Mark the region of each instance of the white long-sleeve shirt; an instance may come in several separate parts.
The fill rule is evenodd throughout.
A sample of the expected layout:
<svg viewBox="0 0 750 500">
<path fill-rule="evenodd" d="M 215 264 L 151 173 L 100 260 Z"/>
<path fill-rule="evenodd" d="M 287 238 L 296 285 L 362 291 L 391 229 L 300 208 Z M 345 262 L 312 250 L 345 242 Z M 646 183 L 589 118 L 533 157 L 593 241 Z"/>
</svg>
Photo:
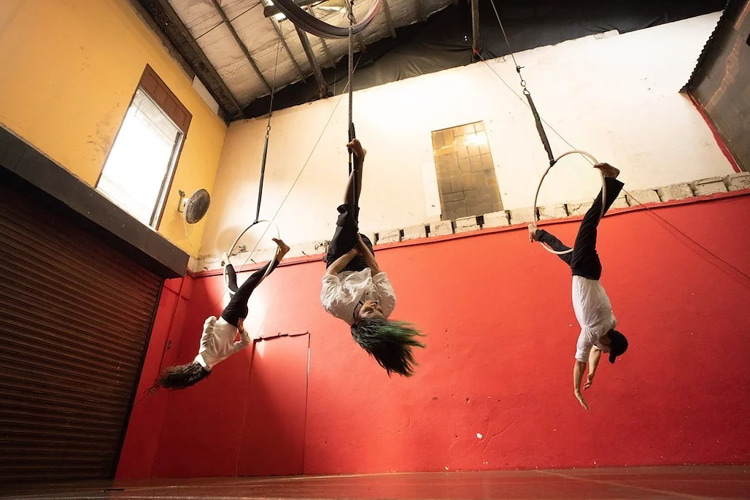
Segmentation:
<svg viewBox="0 0 750 500">
<path fill-rule="evenodd" d="M 581 331 L 577 342 L 575 359 L 586 364 L 591 348 L 598 343 L 600 338 L 616 326 L 616 319 L 613 313 L 611 303 L 604 289 L 598 280 L 593 280 L 578 276 L 573 276 L 572 285 L 572 292 L 573 306 L 576 318 L 581 327 Z"/>
<path fill-rule="evenodd" d="M 358 304 L 368 300 L 372 300 L 378 303 L 382 309 L 385 317 L 389 317 L 395 307 L 396 299 L 392 286 L 384 271 L 372 276 L 370 268 L 366 268 L 357 272 L 346 271 L 335 275 L 325 274 L 322 279 L 321 300 L 324 309 L 330 314 L 346 322 L 351 326 L 354 322 L 354 311 Z"/>
<path fill-rule="evenodd" d="M 238 329 L 221 318 L 212 316 L 206 319 L 201 339 L 199 353 L 194 359 L 206 369 L 210 371 L 213 367 L 233 354 L 247 347 L 250 342 L 250 337 L 244 329 L 240 336 L 240 340 L 235 342 Z"/>
</svg>

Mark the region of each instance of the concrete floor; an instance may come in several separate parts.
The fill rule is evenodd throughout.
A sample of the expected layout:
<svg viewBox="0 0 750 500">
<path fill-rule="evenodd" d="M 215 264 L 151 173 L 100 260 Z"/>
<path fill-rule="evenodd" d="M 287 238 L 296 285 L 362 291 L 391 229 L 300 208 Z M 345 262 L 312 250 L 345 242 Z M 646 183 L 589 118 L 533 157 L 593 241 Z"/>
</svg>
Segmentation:
<svg viewBox="0 0 750 500">
<path fill-rule="evenodd" d="M 208 499 L 295 498 L 374 498 L 445 499 L 462 498 L 571 499 L 594 498 L 606 499 L 657 498 L 671 499 L 736 498 L 750 498 L 750 466 L 686 466 L 682 467 L 650 467 L 559 470 L 373 474 L 369 475 L 244 478 L 222 478 L 155 480 L 122 483 L 98 482 L 59 483 L 29 487 L 3 487 L 0 491 L 2 497 L 18 499 L 166 499 L 175 498 Z"/>
</svg>

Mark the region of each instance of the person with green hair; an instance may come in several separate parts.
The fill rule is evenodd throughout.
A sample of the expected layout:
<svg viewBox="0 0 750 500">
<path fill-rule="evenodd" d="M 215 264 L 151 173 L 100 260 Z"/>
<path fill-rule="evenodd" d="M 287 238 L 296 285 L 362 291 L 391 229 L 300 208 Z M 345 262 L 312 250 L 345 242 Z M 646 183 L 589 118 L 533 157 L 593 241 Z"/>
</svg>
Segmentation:
<svg viewBox="0 0 750 500">
<path fill-rule="evenodd" d="M 350 176 L 343 204 L 338 207 L 338 217 L 334 235 L 329 244 L 326 256 L 326 270 L 322 279 L 321 304 L 327 312 L 350 325 L 352 337 L 366 351 L 390 374 L 395 372 L 403 376 L 412 376 L 415 363 L 412 351 L 413 347 L 425 347 L 416 338 L 422 335 L 410 324 L 388 319 L 396 305 L 396 298 L 391 284 L 385 272 L 381 270 L 375 258 L 372 243 L 366 235 L 358 232 L 359 198 L 361 192 L 363 167 L 366 151 L 358 140 L 355 139 L 346 146 L 354 156 L 354 166 Z"/>
</svg>

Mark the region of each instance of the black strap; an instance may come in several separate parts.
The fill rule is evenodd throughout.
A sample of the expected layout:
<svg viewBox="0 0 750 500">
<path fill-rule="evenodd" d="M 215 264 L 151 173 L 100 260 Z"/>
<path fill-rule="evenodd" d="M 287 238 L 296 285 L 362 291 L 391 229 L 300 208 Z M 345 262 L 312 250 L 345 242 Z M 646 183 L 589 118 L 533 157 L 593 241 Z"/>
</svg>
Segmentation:
<svg viewBox="0 0 750 500">
<path fill-rule="evenodd" d="M 550 164 L 554 164 L 554 156 L 540 117 L 533 100 L 530 92 L 525 87 L 523 92 L 526 97 L 535 120 L 537 130 L 544 148 L 549 158 Z"/>
</svg>

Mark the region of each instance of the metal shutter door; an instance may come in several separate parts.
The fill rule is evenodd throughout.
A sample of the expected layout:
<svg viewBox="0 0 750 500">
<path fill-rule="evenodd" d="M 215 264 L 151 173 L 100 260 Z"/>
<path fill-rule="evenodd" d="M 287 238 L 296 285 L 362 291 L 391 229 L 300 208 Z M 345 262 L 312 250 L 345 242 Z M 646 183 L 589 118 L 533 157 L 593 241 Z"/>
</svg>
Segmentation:
<svg viewBox="0 0 750 500">
<path fill-rule="evenodd" d="M 121 254 L 65 216 L 0 186 L 0 481 L 26 481 L 41 479 L 109 478 L 113 476 L 161 285 L 162 279 Z"/>
</svg>

